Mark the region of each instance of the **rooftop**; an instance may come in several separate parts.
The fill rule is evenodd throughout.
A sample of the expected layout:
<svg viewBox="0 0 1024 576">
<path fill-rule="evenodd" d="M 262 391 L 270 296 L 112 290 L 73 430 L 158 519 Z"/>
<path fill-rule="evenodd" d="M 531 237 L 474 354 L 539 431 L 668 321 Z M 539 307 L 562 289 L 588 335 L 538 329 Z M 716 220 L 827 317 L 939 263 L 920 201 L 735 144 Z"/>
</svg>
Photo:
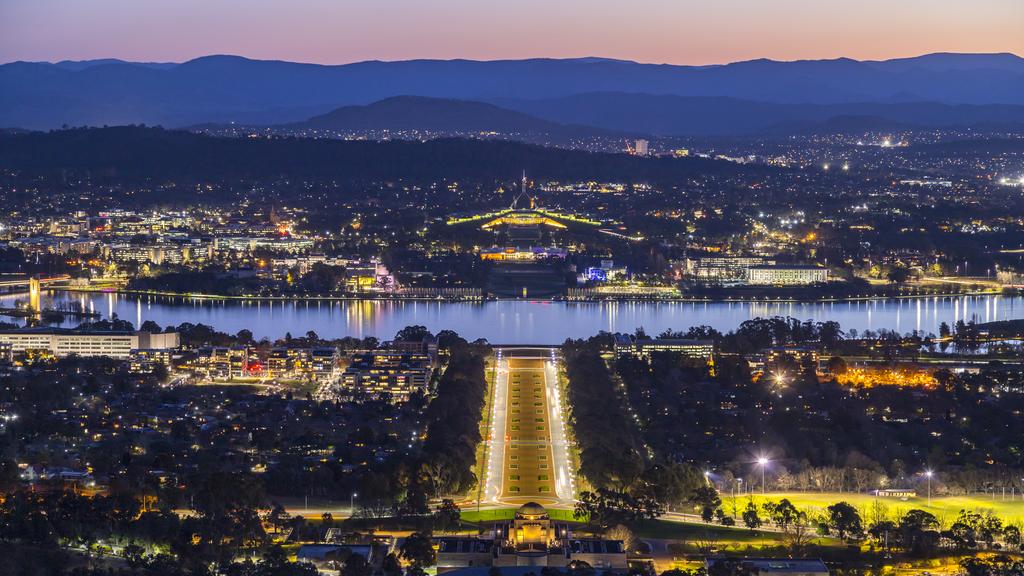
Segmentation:
<svg viewBox="0 0 1024 576">
<path fill-rule="evenodd" d="M 68 328 L 64 328 L 43 326 L 33 327 L 0 330 L 0 334 L 28 334 L 51 335 L 106 335 L 129 336 L 137 334 L 137 332 L 131 331 L 80 330 Z"/>
</svg>

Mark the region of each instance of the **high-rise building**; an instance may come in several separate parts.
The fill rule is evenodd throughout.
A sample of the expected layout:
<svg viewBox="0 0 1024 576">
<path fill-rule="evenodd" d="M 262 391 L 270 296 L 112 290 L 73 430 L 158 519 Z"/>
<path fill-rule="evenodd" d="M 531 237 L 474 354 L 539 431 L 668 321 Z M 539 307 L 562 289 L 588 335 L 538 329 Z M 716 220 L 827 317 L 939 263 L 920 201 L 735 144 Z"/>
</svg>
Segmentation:
<svg viewBox="0 0 1024 576">
<path fill-rule="evenodd" d="M 30 296 L 29 307 L 32 313 L 38 314 L 41 310 L 40 296 L 41 294 L 41 284 L 38 278 L 32 276 L 29 281 L 29 290 Z"/>
<path fill-rule="evenodd" d="M 637 139 L 635 142 L 634 153 L 639 156 L 644 156 L 648 155 L 649 151 L 649 144 L 648 140 L 644 139 Z"/>
</svg>

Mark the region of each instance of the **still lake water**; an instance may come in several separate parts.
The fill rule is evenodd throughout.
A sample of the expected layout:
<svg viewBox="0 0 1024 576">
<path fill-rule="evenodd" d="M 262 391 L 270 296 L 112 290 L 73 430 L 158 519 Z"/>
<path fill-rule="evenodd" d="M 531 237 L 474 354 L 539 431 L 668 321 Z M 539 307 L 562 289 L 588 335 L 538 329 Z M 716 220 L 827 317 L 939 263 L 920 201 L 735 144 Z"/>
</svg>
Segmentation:
<svg viewBox="0 0 1024 576">
<path fill-rule="evenodd" d="M 653 335 L 670 328 L 679 331 L 695 325 L 709 325 L 724 332 L 734 329 L 743 321 L 758 317 L 789 316 L 804 320 L 837 320 L 844 330 L 891 329 L 904 333 L 914 330 L 937 333 L 941 321 L 951 325 L 960 319 L 980 322 L 1024 318 L 1024 297 L 1005 297 L 993 295 L 818 303 L 690 302 L 559 302 L 516 300 L 464 303 L 413 301 L 234 301 L 170 298 L 102 293 L 52 293 L 43 297 L 55 306 L 75 302 L 106 317 L 114 313 L 138 326 L 147 319 L 164 326 L 186 322 L 207 324 L 230 334 L 248 328 L 256 337 L 281 338 L 287 332 L 297 336 L 311 330 L 323 337 L 372 336 L 387 340 L 406 325 L 421 324 L 435 332 L 451 328 L 467 339 L 485 338 L 495 344 L 558 344 L 569 338 L 589 337 L 600 331 L 631 332 L 640 326 Z M 11 306 L 15 297 L 0 297 L 0 305 Z M 65 325 L 75 326 L 79 320 L 71 319 Z"/>
</svg>

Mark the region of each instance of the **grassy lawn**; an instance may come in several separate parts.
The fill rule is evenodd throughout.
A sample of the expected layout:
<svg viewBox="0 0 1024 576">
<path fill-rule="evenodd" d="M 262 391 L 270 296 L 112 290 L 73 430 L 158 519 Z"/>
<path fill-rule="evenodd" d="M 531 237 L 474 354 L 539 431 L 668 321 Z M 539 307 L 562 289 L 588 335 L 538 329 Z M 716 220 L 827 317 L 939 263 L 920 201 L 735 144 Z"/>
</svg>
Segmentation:
<svg viewBox="0 0 1024 576">
<path fill-rule="evenodd" d="M 321 383 L 310 380 L 277 380 L 276 382 L 281 388 L 291 390 L 298 396 L 299 395 L 305 396 L 307 393 L 312 394 L 316 392 Z"/>
<path fill-rule="evenodd" d="M 752 531 L 746 528 L 663 520 L 652 520 L 630 526 L 638 538 L 649 538 L 675 540 L 690 542 L 700 541 L 713 542 L 718 549 L 738 548 L 785 545 L 782 534 L 773 532 Z M 842 542 L 831 538 L 813 538 L 809 543 L 821 546 L 845 546 Z"/>
<path fill-rule="evenodd" d="M 209 382 L 202 382 L 192 385 L 182 386 L 183 389 L 191 388 L 198 391 L 202 387 L 202 394 L 215 394 L 221 392 L 225 392 L 233 394 L 258 394 L 267 388 L 261 385 L 248 382 L 235 382 L 211 381 Z"/>
<path fill-rule="evenodd" d="M 637 537 L 644 538 L 691 540 L 701 538 L 713 539 L 734 544 L 759 544 L 763 541 L 770 543 L 775 543 L 780 540 L 780 535 L 776 533 L 762 532 L 753 532 L 748 529 L 741 529 L 709 524 L 686 523 L 667 520 L 652 520 L 631 526 Z"/>
<path fill-rule="evenodd" d="M 699 541 L 713 541 L 719 548 L 756 546 L 783 546 L 782 535 L 778 533 L 754 531 L 739 527 L 726 527 L 714 524 L 706 524 L 673 521 L 669 520 L 650 520 L 630 527 L 639 538 L 678 540 L 690 542 Z M 500 508 L 502 509 L 468 510 L 462 510 L 461 519 L 467 522 L 508 521 L 513 519 L 515 508 Z M 564 522 L 579 522 L 573 515 L 573 510 L 557 509 L 547 509 L 553 520 Z M 814 538 L 812 543 L 824 546 L 835 546 L 842 544 L 836 540 L 828 538 Z"/>
<path fill-rule="evenodd" d="M 516 508 L 501 508 L 499 509 L 486 509 L 478 512 L 474 509 L 464 509 L 461 513 L 461 520 L 468 522 L 508 521 L 513 519 Z M 579 522 L 573 516 L 573 510 L 555 509 L 548 508 L 547 511 L 553 520 L 563 522 Z"/>
<path fill-rule="evenodd" d="M 798 509 L 810 511 L 824 511 L 829 505 L 842 501 L 848 502 L 863 512 L 877 501 L 887 506 L 890 515 L 914 509 L 921 509 L 931 513 L 941 520 L 952 521 L 963 510 L 983 511 L 990 510 L 1006 522 L 1011 523 L 1024 523 L 1024 501 L 1018 493 L 1015 500 L 1011 502 L 1008 494 L 1006 500 L 1001 500 L 1001 495 L 997 494 L 995 500 L 988 495 L 933 497 L 929 507 L 927 496 L 903 499 L 892 497 L 878 497 L 868 494 L 840 493 L 796 493 L 768 493 L 765 497 L 758 494 L 751 495 L 755 502 L 759 504 L 766 500 L 776 501 L 787 497 Z M 732 496 L 723 493 L 723 507 L 728 513 L 732 508 Z M 741 511 L 746 505 L 748 496 L 737 496 L 737 506 Z"/>
</svg>

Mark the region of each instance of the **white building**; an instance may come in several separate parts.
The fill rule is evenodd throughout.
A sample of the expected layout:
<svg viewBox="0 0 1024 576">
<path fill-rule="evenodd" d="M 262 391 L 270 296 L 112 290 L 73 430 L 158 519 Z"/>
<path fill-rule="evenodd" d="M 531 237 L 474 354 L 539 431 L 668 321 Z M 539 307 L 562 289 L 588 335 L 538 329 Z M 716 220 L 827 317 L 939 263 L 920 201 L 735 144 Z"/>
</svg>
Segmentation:
<svg viewBox="0 0 1024 576">
<path fill-rule="evenodd" d="M 805 285 L 828 282 L 828 271 L 825 267 L 802 265 L 761 265 L 748 267 L 746 271 L 746 283 L 756 285 Z"/>
<path fill-rule="evenodd" d="M 133 350 L 143 349 L 154 350 L 172 349 L 180 346 L 178 333 L 160 333 L 113 331 L 79 331 L 55 328 L 31 328 L 23 329 L 0 331 L 0 344 L 9 344 L 14 354 L 24 353 L 32 351 L 47 352 L 56 357 L 64 357 L 74 354 L 80 356 L 104 356 L 127 359 Z"/>
<path fill-rule="evenodd" d="M 638 139 L 635 141 L 634 154 L 640 156 L 647 156 L 649 152 L 649 144 L 648 140 L 644 139 Z"/>
<path fill-rule="evenodd" d="M 205 245 L 186 243 L 178 244 L 162 243 L 147 245 L 137 245 L 129 243 L 115 243 L 105 248 L 109 258 L 117 262 L 128 262 L 151 263 L 157 265 L 187 263 L 195 259 L 204 260 L 208 259 L 212 253 L 212 244 Z"/>
<path fill-rule="evenodd" d="M 751 267 L 757 266 L 774 265 L 776 261 L 757 256 L 711 256 L 713 257 L 686 258 L 685 263 L 684 274 L 691 279 L 706 282 L 740 282 L 746 280 L 746 270 Z"/>
<path fill-rule="evenodd" d="M 281 252 L 294 253 L 308 252 L 313 249 L 315 244 L 314 240 L 306 238 L 282 237 L 217 237 L 214 242 L 214 248 L 218 251 L 235 251 L 247 253 L 260 248 Z"/>
</svg>

